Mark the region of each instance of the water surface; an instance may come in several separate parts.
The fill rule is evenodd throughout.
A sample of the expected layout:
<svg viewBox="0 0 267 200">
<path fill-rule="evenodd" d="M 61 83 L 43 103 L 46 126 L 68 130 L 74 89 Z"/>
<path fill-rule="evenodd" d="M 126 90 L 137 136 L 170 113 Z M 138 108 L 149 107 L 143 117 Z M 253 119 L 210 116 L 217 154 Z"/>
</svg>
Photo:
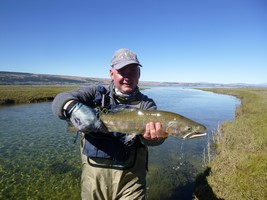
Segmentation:
<svg viewBox="0 0 267 200">
<path fill-rule="evenodd" d="M 51 110 L 51 103 L 38 103 L 38 104 L 7 106 L 0 107 L 0 187 L 1 191 L 0 195 L 0 199 L 80 199 L 80 180 L 81 168 L 80 163 L 79 140 L 74 144 L 75 134 L 66 133 L 66 123 L 53 116 Z M 191 199 L 196 175 L 204 170 L 203 166 L 203 151 L 207 146 L 207 137 L 193 140 L 180 140 L 170 137 L 161 146 L 149 148 L 149 168 L 147 180 L 148 182 L 148 199 L 187 199 Z M 235 108 L 240 102 L 235 98 L 230 96 L 222 95 L 186 88 L 186 89 L 175 87 L 171 88 L 167 87 L 160 87 L 141 91 L 155 100 L 160 110 L 166 110 L 178 113 L 204 124 L 208 129 L 209 134 L 221 123 L 226 120 L 233 120 Z"/>
<path fill-rule="evenodd" d="M 196 175 L 204 171 L 203 162 L 203 158 L 204 148 L 207 152 L 207 143 L 212 140 L 212 132 L 224 121 L 234 119 L 234 113 L 236 108 L 239 104 L 239 101 L 235 97 L 207 92 L 188 88 L 166 87 L 159 87 L 144 91 L 142 92 L 155 100 L 159 110 L 166 110 L 178 113 L 199 122 L 207 127 L 208 137 L 205 137 L 192 140 L 177 140 L 176 138 L 170 137 L 160 146 L 150 148 L 148 184 L 149 189 L 148 196 L 151 199 L 192 199 L 192 197 Z"/>
</svg>

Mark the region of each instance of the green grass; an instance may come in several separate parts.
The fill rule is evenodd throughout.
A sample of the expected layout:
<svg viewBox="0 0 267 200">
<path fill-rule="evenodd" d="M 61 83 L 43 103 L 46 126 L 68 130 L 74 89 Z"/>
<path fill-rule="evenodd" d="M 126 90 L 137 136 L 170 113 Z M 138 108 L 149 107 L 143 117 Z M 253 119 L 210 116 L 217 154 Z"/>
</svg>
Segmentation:
<svg viewBox="0 0 267 200">
<path fill-rule="evenodd" d="M 34 103 L 52 101 L 57 94 L 64 91 L 68 91 L 74 89 L 80 88 L 80 86 L 6 86 L 0 85 L 0 105 L 6 105 L 21 104 Z M 140 90 L 143 90 L 147 88 L 145 88 L 140 88 Z"/>
<path fill-rule="evenodd" d="M 241 99 L 241 106 L 236 109 L 236 119 L 232 122 L 226 122 L 220 127 L 222 134 L 222 138 L 220 142 L 217 146 L 217 153 L 211 162 L 204 174 L 200 175 L 198 179 L 198 184 L 195 193 L 196 199 L 267 199 L 267 89 L 232 89 L 218 88 L 214 89 L 205 89 L 203 90 L 232 95 Z"/>
<path fill-rule="evenodd" d="M 52 101 L 57 94 L 61 92 L 66 91 L 77 88 L 79 88 L 75 86 L 0 86 L 0 105 L 14 104 L 35 103 L 39 102 Z"/>
</svg>

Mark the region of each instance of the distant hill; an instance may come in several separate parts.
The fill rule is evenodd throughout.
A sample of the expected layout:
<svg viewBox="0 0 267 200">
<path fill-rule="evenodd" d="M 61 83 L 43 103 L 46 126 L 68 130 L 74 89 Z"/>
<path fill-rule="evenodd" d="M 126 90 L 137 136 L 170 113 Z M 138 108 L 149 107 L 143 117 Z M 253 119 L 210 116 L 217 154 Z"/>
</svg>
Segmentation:
<svg viewBox="0 0 267 200">
<path fill-rule="evenodd" d="M 83 86 L 94 85 L 107 85 L 110 83 L 110 79 L 101 78 L 85 77 L 58 75 L 40 74 L 28 73 L 16 72 L 0 71 L 0 85 L 79 85 Z M 186 86 L 195 87 L 267 87 L 267 84 L 257 85 L 245 84 L 241 83 L 231 84 L 207 83 L 192 83 L 170 82 L 161 82 L 141 81 L 139 85 L 142 86 L 179 86 L 188 87 Z"/>
<path fill-rule="evenodd" d="M 0 71 L 0 85 L 80 85 L 84 86 L 89 85 L 107 85 L 110 83 L 110 79 L 85 77 L 72 76 L 58 75 L 40 74 L 28 73 L 14 72 Z M 199 85 L 200 83 L 196 84 L 190 83 L 166 82 L 154 82 L 142 81 L 141 80 L 140 85 L 145 86 L 188 86 Z"/>
<path fill-rule="evenodd" d="M 109 84 L 110 80 L 109 79 L 97 78 L 92 78 L 82 77 L 72 76 L 56 75 L 40 74 L 26 73 L 14 72 L 10 72 L 0 71 L 0 85 L 96 85 L 100 84 L 104 85 Z"/>
</svg>

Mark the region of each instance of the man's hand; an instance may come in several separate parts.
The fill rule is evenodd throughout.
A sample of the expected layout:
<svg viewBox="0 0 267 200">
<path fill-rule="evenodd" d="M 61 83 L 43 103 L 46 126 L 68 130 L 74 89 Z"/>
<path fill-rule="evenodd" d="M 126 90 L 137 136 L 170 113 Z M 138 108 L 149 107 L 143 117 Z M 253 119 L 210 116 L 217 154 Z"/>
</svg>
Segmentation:
<svg viewBox="0 0 267 200">
<path fill-rule="evenodd" d="M 146 129 L 144 134 L 143 137 L 148 140 L 159 140 L 164 138 L 167 137 L 165 132 L 163 131 L 161 123 L 159 122 L 153 123 L 155 122 L 150 122 L 146 124 Z"/>
<path fill-rule="evenodd" d="M 86 133 L 89 132 L 107 132 L 107 130 L 105 126 L 102 122 L 96 115 L 95 111 L 91 108 L 81 103 L 77 102 L 75 102 L 75 104 L 70 106 L 70 108 L 66 110 L 67 114 L 67 115 L 72 123 L 75 127 L 77 129 Z"/>
</svg>

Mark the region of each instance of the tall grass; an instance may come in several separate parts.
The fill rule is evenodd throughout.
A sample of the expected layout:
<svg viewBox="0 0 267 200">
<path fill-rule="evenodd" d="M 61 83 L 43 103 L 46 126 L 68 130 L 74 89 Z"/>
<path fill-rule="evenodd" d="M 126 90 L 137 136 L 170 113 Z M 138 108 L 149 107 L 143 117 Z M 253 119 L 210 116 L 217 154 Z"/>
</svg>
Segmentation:
<svg viewBox="0 0 267 200">
<path fill-rule="evenodd" d="M 203 149 L 203 167 L 208 167 L 211 162 L 213 154 L 215 154 L 214 152 L 216 149 L 217 145 L 219 145 L 221 138 L 222 137 L 219 122 L 217 128 L 215 128 L 212 132 L 212 139 L 209 138 L 209 136 L 208 134 L 207 140 L 207 144 L 206 148 Z"/>
<path fill-rule="evenodd" d="M 0 86 L 0 105 L 13 104 L 32 103 L 48 101 L 52 101 L 55 96 L 60 92 L 61 92 L 77 88 L 79 88 L 75 86 Z"/>
<path fill-rule="evenodd" d="M 236 111 L 236 119 L 232 122 L 226 122 L 219 127 L 222 134 L 221 140 L 217 146 L 217 153 L 208 166 L 204 175 L 200 176 L 195 194 L 197 199 L 267 199 L 267 89 L 225 89 L 220 88 L 216 89 L 204 89 L 212 92 L 234 95 L 241 99 L 241 106 Z"/>
</svg>

